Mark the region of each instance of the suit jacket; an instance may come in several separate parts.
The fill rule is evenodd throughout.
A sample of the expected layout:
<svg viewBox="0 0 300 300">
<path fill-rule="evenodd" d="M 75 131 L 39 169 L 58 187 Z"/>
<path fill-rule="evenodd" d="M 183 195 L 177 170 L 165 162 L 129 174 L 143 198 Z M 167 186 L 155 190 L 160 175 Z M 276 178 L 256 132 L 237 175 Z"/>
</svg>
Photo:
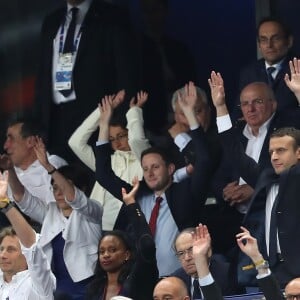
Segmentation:
<svg viewBox="0 0 300 300">
<path fill-rule="evenodd" d="M 196 160 L 192 176 L 178 183 L 172 183 L 169 188 L 165 191 L 168 204 L 169 207 L 178 229 L 181 230 L 188 227 L 195 226 L 199 223 L 198 210 L 201 204 L 203 206 L 206 200 L 206 196 L 209 179 L 207 175 L 210 171 L 210 161 L 204 138 L 204 134 L 203 129 L 199 128 L 190 132 L 195 146 Z M 108 191 L 118 199 L 122 200 L 121 188 L 124 187 L 127 191 L 131 190 L 132 186 L 115 175 L 111 169 L 110 154 L 109 156 L 110 147 L 108 143 L 100 146 L 96 147 L 96 180 Z M 149 189 L 144 180 L 141 183 L 136 198 L 138 202 L 144 195 L 153 194 L 153 191 Z M 120 214 L 118 218 L 124 218 L 121 208 Z"/>
<path fill-rule="evenodd" d="M 134 239 L 136 247 L 135 259 L 128 275 L 122 285 L 119 295 L 128 297 L 139 300 L 152 300 L 153 289 L 158 279 L 158 273 L 155 255 L 155 244 L 148 225 L 142 212 L 141 212 L 138 203 L 127 205 L 125 209 L 131 224 L 134 230 Z M 97 300 L 102 299 L 103 293 L 106 283 L 106 278 L 94 278 L 96 279 L 92 282 L 88 291 L 86 299 L 91 300 Z"/>
<path fill-rule="evenodd" d="M 260 288 L 264 295 L 266 300 L 284 300 L 285 298 L 283 295 L 283 294 L 280 289 L 279 285 L 276 279 L 273 274 L 270 275 L 260 279 L 258 279 L 258 283 L 260 287 Z"/>
<path fill-rule="evenodd" d="M 286 85 L 284 79 L 285 74 L 288 73 L 290 76 L 289 64 L 289 60 L 292 60 L 292 55 L 288 55 L 281 64 L 281 68 L 276 77 L 272 86 L 276 98 L 278 103 L 278 109 L 279 111 L 283 110 L 287 108 L 294 108 L 299 105 L 295 96 Z M 268 83 L 268 79 L 265 66 L 265 61 L 263 58 L 252 63 L 242 70 L 240 77 L 240 91 L 247 85 L 250 83 L 259 81 Z"/>
<path fill-rule="evenodd" d="M 238 163 L 232 164 L 232 153 L 238 153 L 238 155 L 246 151 L 248 140 L 243 134 L 243 130 L 246 124 L 244 121 L 239 121 L 235 127 L 220 134 L 220 139 L 222 144 L 224 157 L 217 176 L 221 179 L 218 183 L 219 187 L 218 195 L 222 195 L 222 191 L 225 185 L 242 177 L 240 167 Z M 262 147 L 258 162 L 258 166 L 261 170 L 272 167 L 271 165 L 269 153 L 269 143 L 270 135 L 276 130 L 282 127 L 294 127 L 298 129 L 300 128 L 300 108 L 297 107 L 293 109 L 287 109 L 283 111 L 276 111 L 274 116 L 271 121 Z M 251 177 L 251 181 L 245 181 L 254 188 L 258 177 Z M 239 161 L 238 157 L 235 157 L 237 163 Z"/>
<path fill-rule="evenodd" d="M 219 260 L 213 255 L 211 259 L 209 268 L 212 276 L 214 279 L 217 286 L 216 289 L 209 287 L 211 286 L 202 287 L 201 285 L 201 289 L 204 295 L 205 299 L 215 299 L 213 300 L 220 299 L 212 296 L 212 291 L 215 290 L 214 295 L 218 295 L 219 289 L 221 290 L 221 295 L 231 295 L 237 293 L 238 289 L 232 284 L 229 272 L 229 263 L 224 262 Z M 177 277 L 184 281 L 190 294 L 191 291 L 191 277 L 185 272 L 183 268 L 180 268 L 170 275 Z"/>
<path fill-rule="evenodd" d="M 56 142 L 66 143 L 70 135 L 96 106 L 100 99 L 106 94 L 111 94 L 123 88 L 130 94 L 136 91 L 137 77 L 134 49 L 131 35 L 128 29 L 128 25 L 124 17 L 125 14 L 116 7 L 99 0 L 93 0 L 82 24 L 82 31 L 73 72 L 73 82 L 76 95 L 76 100 L 68 103 L 68 112 L 63 115 L 63 122 L 59 120 L 55 110 L 58 106 L 53 104 L 52 80 L 53 52 L 53 41 L 64 19 L 67 7 L 63 7 L 55 11 L 44 19 L 41 35 L 40 63 L 37 84 L 35 111 L 48 130 L 52 127 L 56 129 L 56 135 L 54 141 L 50 139 L 50 145 Z M 61 141 L 58 140 L 64 130 L 66 133 Z M 57 128 L 53 127 L 57 124 Z"/>
<path fill-rule="evenodd" d="M 300 205 L 299 201 L 300 185 L 300 163 L 285 171 L 280 174 L 279 179 L 278 203 L 276 207 L 276 213 L 277 219 L 276 226 L 278 230 L 278 236 L 282 257 L 284 261 L 286 272 L 281 273 L 281 278 L 280 285 L 283 286 L 293 278 L 300 276 L 300 259 L 299 255 L 300 247 L 300 242 L 294 237 L 295 229 L 300 226 Z M 243 221 L 243 226 L 245 226 L 257 240 L 263 257 L 269 257 L 266 250 L 265 227 L 265 210 L 267 191 L 268 187 L 273 183 L 276 176 L 272 168 L 263 170 L 259 177 L 260 171 L 255 162 L 245 155 L 242 159 L 241 168 L 243 178 L 248 178 L 254 182 L 256 177 L 258 178 L 254 193 L 252 197 L 248 211 Z M 240 252 L 238 271 L 238 281 L 243 285 L 257 285 L 255 280 L 256 270 L 242 271 L 241 267 L 252 263 L 249 258 Z M 276 267 L 270 270 L 276 275 Z"/>
</svg>

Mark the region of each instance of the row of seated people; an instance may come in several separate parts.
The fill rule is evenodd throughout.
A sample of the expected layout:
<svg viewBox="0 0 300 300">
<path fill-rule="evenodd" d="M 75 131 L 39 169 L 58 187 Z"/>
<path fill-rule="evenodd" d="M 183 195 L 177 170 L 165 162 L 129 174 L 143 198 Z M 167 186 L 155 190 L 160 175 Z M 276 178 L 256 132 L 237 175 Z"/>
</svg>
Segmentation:
<svg viewBox="0 0 300 300">
<path fill-rule="evenodd" d="M 213 100 L 216 110 L 219 135 L 209 126 L 209 110 L 207 104 L 199 95 L 193 83 L 189 83 L 181 90 L 175 93 L 174 106 L 176 123 L 169 131 L 181 153 L 187 167 L 174 174 L 176 167 L 170 150 L 166 156 L 165 149 L 148 145 L 143 131 L 141 107 L 147 97 L 143 91 L 137 95 L 137 103 L 133 100 L 127 115 L 128 120 L 128 134 L 125 127 L 110 125 L 114 109 L 121 103 L 124 92 L 119 92 L 116 97 L 109 96 L 104 98 L 94 114 L 94 126 L 99 126 L 99 138 L 94 152 L 86 145 L 90 165 L 96 172 L 96 179 L 106 191 L 96 185 L 94 198 L 99 201 L 89 201 L 80 190 L 75 189 L 71 182 L 80 189 L 84 190 L 86 178 L 67 168 L 57 172 L 57 168 L 64 162 L 56 157 L 48 156 L 42 140 L 28 128 L 24 130 L 22 122 L 12 124 L 8 127 L 5 147 L 7 155 L 1 155 L 1 168 L 7 170 L 10 189 L 9 196 L 25 214 L 42 224 L 41 237 L 39 241 L 57 279 L 57 291 L 69 293 L 82 297 L 85 287 L 92 279 L 98 250 L 98 243 L 102 229 L 110 230 L 109 226 L 124 230 L 134 237 L 136 228 L 131 222 L 126 207 L 119 201 L 120 205 L 115 208 L 111 207 L 112 197 L 122 200 L 125 192 L 129 193 L 132 188 L 131 183 L 135 175 L 143 176 L 136 198 L 147 221 L 155 242 L 157 264 L 160 278 L 171 274 L 181 266 L 174 254 L 173 242 L 181 230 L 196 225 L 205 218 L 205 204 L 209 190 L 217 178 L 224 178 L 218 174 L 225 164 L 227 174 L 230 169 L 237 171 L 254 191 L 252 199 L 242 213 L 247 212 L 244 221 L 256 235 L 265 257 L 271 258 L 271 248 L 264 249 L 263 245 L 275 240 L 268 237 L 274 229 L 278 229 L 279 246 L 275 244 L 275 260 L 270 261 L 274 273 L 282 286 L 299 273 L 294 255 L 286 241 L 294 231 L 287 227 L 295 226 L 298 217 L 293 200 L 297 194 L 293 191 L 297 188 L 293 172 L 285 173 L 293 165 L 297 165 L 299 158 L 298 130 L 286 130 L 278 136 L 271 136 L 269 149 L 273 171 L 265 174 L 268 168 L 245 155 L 258 148 L 256 144 L 249 145 L 245 152 L 238 141 L 240 134 L 232 127 L 226 106 L 223 80 L 219 73 L 212 72 L 209 82 Z M 251 83 L 241 92 L 241 108 L 247 123 L 244 131 L 246 136 L 250 133 L 262 145 L 264 141 L 268 142 L 267 132 L 271 122 L 277 120 L 276 101 L 271 89 L 265 83 Z M 287 208 L 274 226 L 265 226 L 264 220 L 272 224 L 271 208 L 279 187 L 269 187 L 274 177 L 284 180 L 284 189 L 288 188 L 291 206 Z M 286 78 L 286 83 L 299 100 L 299 61 L 295 59 L 290 64 L 292 79 Z M 299 110 L 295 110 L 281 115 L 288 118 L 287 123 L 278 123 L 278 127 L 293 125 L 299 129 Z M 241 202 L 217 184 L 228 204 L 239 208 Z M 239 283 L 246 285 L 255 285 L 251 272 L 243 279 L 245 273 L 239 274 Z M 280 189 L 278 195 L 284 197 L 276 202 L 276 207 L 281 213 L 285 195 Z M 138 148 L 136 157 L 125 154 L 130 150 L 129 141 Z M 289 154 L 285 163 L 278 158 L 286 147 Z M 140 174 L 128 167 L 133 161 L 138 170 L 137 162 L 141 161 Z M 119 292 L 116 288 L 102 299 L 110 299 L 111 295 L 121 292 L 119 284 Z M 102 213 L 107 215 L 107 225 L 101 222 Z M 226 240 L 231 237 L 214 234 L 217 238 Z M 109 140 L 116 151 L 112 156 Z M 232 191 L 239 191 L 239 186 L 233 184 Z M 114 170 L 110 159 L 116 157 Z M 136 110 L 136 118 L 128 116 Z M 259 192 L 267 190 L 267 198 Z M 81 140 L 87 140 L 91 130 Z M 121 180 L 119 176 L 127 176 L 126 181 Z M 49 193 L 52 180 L 53 195 Z M 282 174 L 289 176 L 273 176 L 274 170 L 277 175 Z M 176 249 L 177 253 L 188 249 Z M 282 145 L 287 137 L 289 143 Z M 233 156 L 237 164 L 232 165 Z M 258 180 L 260 173 L 264 180 Z M 221 234 L 223 228 L 216 228 Z M 111 219 L 108 215 L 113 215 L 116 219 Z M 279 139 L 280 146 L 274 143 Z"/>
</svg>

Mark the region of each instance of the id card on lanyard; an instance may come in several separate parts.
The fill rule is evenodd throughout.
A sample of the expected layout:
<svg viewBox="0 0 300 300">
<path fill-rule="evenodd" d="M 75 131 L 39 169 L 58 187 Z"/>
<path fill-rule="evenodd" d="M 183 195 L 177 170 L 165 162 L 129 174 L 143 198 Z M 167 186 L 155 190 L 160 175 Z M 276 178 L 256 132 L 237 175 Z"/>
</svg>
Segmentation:
<svg viewBox="0 0 300 300">
<path fill-rule="evenodd" d="M 73 67 L 75 59 L 75 57 L 74 53 L 77 51 L 79 39 L 81 34 L 82 29 L 80 28 L 75 40 L 72 53 L 63 53 L 63 46 L 64 28 L 65 22 L 64 22 L 61 27 L 59 41 L 59 55 L 57 64 L 56 69 L 55 78 L 54 89 L 58 91 L 71 89 L 72 83 L 72 77 Z"/>
</svg>

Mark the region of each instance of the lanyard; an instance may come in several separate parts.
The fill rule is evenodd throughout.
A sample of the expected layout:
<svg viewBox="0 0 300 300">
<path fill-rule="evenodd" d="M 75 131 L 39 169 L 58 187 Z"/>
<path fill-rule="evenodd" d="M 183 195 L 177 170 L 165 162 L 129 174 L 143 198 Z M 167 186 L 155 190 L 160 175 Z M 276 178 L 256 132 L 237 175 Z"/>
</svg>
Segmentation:
<svg viewBox="0 0 300 300">
<path fill-rule="evenodd" d="M 66 17 L 63 23 L 62 23 L 60 32 L 59 41 L 59 54 L 61 54 L 63 53 L 63 49 L 64 33 L 65 30 L 64 29 L 66 21 Z M 82 24 L 76 36 L 73 47 L 73 53 L 77 51 L 79 39 L 80 38 L 82 31 Z"/>
</svg>

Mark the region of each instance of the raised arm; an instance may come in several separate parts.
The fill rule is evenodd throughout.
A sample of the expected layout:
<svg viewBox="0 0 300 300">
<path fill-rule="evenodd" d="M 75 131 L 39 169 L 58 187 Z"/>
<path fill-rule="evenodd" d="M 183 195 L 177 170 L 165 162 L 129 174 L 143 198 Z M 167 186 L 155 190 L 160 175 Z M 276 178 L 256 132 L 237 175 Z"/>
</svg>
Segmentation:
<svg viewBox="0 0 300 300">
<path fill-rule="evenodd" d="M 141 155 L 142 151 L 143 151 L 151 146 L 148 140 L 145 135 L 144 129 L 144 125 L 143 114 L 142 108 L 148 99 L 148 93 L 143 91 L 139 91 L 136 98 L 132 98 L 130 102 L 130 108 L 126 114 L 128 134 L 128 143 L 132 152 L 134 153 L 136 157 L 140 160 Z"/>
<path fill-rule="evenodd" d="M 230 114 L 229 113 L 226 105 L 225 98 L 225 92 L 223 79 L 220 73 L 219 72 L 211 71 L 211 76 L 208 80 L 208 81 L 210 87 L 212 100 L 214 105 L 216 109 L 217 117 L 219 117 Z"/>
<path fill-rule="evenodd" d="M 0 172 L 0 204 L 1 212 L 4 213 L 9 220 L 21 242 L 24 246 L 28 248 L 32 246 L 35 242 L 36 238 L 35 233 L 31 226 L 30 226 L 26 220 L 18 210 L 11 204 L 7 194 L 8 183 L 8 179 L 9 175 L 8 170 L 3 173 Z"/>
<path fill-rule="evenodd" d="M 39 161 L 43 167 L 47 170 L 48 174 L 50 174 L 55 182 L 61 190 L 65 197 L 70 202 L 74 200 L 75 196 L 75 189 L 73 183 L 62 175 L 48 160 L 45 146 L 41 138 L 40 137 L 36 137 L 36 144 L 34 148 L 34 150 Z"/>
<path fill-rule="evenodd" d="M 211 239 L 206 225 L 199 224 L 196 228 L 193 234 L 193 255 L 196 266 L 198 277 L 199 275 L 199 280 L 205 299 L 210 300 L 214 300 L 223 299 L 221 290 L 215 282 L 210 272 L 209 267 L 209 261 L 211 253 Z"/>
<path fill-rule="evenodd" d="M 147 282 L 147 287 L 150 295 L 157 281 L 158 277 L 158 272 L 156 260 L 156 252 L 155 243 L 152 236 L 150 229 L 143 213 L 140 208 L 139 204 L 135 200 L 136 195 L 139 187 L 139 182 L 137 176 L 133 180 L 133 188 L 127 194 L 126 189 L 122 188 L 122 193 L 123 201 L 126 205 L 125 212 L 131 225 L 136 247 L 136 255 L 134 267 L 134 271 L 132 273 L 132 279 L 136 286 L 144 286 L 144 283 Z M 136 295 L 136 299 L 142 298 L 142 295 Z M 147 295 L 148 291 L 145 291 Z"/>
<path fill-rule="evenodd" d="M 270 268 L 269 270 L 268 264 L 263 257 L 258 247 L 257 240 L 253 237 L 252 237 L 250 233 L 245 227 L 241 227 L 242 232 L 236 235 L 237 243 L 242 252 L 248 256 L 252 260 L 253 264 L 252 265 L 244 266 L 243 268 L 246 273 L 248 269 L 256 268 L 258 274 L 257 276 L 258 282 L 265 296 L 266 300 L 281 300 L 285 299 L 282 294 L 278 283 L 271 273 Z"/>
<path fill-rule="evenodd" d="M 96 131 L 99 126 L 100 112 L 99 108 L 97 107 L 83 122 L 75 131 L 70 138 L 68 142 L 69 145 L 72 150 L 82 162 L 88 166 L 91 170 L 95 171 L 95 156 L 92 147 L 87 143 L 92 134 Z M 119 105 L 124 99 L 125 95 L 125 91 L 121 89 L 114 98 L 115 105 Z"/>
<path fill-rule="evenodd" d="M 50 299 L 56 286 L 56 280 L 54 275 L 52 274 L 50 266 L 46 256 L 42 250 L 37 244 L 37 236 L 35 232 L 22 215 L 9 201 L 7 193 L 8 179 L 9 174 L 6 170 L 4 173 L 0 173 L 0 208 L 2 213 L 5 213 L 17 235 L 22 245 L 22 251 L 26 258 L 33 285 L 33 289 L 30 296 L 36 298 L 36 295 Z"/>
<path fill-rule="evenodd" d="M 291 75 L 291 79 L 287 73 L 284 78 L 285 82 L 290 90 L 294 93 L 298 101 L 299 106 L 300 104 L 300 59 L 295 58 L 289 62 L 290 71 Z"/>
</svg>

